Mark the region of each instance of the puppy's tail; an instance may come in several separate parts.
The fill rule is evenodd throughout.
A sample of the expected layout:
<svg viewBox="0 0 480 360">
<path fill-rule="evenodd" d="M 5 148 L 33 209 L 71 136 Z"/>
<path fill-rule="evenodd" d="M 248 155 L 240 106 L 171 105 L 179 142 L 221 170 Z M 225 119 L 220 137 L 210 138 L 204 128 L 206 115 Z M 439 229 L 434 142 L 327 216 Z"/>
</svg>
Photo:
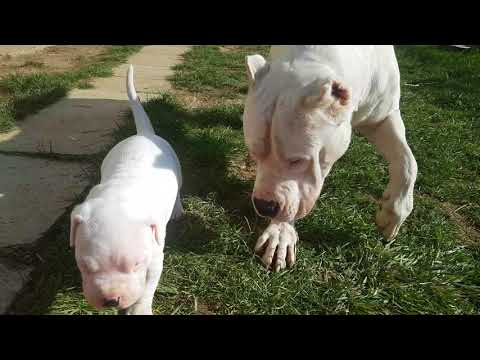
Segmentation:
<svg viewBox="0 0 480 360">
<path fill-rule="evenodd" d="M 130 104 L 131 109 L 133 113 L 137 134 L 144 135 L 155 134 L 154 130 L 152 126 L 149 118 L 142 105 L 138 96 L 134 85 L 133 74 L 133 66 L 129 65 L 127 76 L 127 92 Z"/>
</svg>

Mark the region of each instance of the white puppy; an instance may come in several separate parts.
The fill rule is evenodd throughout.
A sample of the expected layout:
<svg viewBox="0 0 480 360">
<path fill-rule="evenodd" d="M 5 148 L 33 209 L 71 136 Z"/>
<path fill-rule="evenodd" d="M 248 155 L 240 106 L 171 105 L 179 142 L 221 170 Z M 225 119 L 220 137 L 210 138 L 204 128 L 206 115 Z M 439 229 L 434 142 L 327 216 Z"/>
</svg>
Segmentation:
<svg viewBox="0 0 480 360">
<path fill-rule="evenodd" d="M 413 208 L 413 191 L 417 173 L 417 164 L 405 137 L 405 127 L 399 110 L 400 92 L 400 74 L 393 46 L 310 45 L 272 46 L 270 63 L 259 55 L 247 56 L 246 61 L 249 87 L 244 114 L 244 135 L 251 156 L 257 163 L 257 174 L 252 198 L 257 214 L 271 219 L 271 223 L 257 242 L 256 251 L 263 255 L 262 260 L 267 267 L 273 265 L 276 271 L 294 263 L 297 238 L 293 223 L 310 212 L 320 194 L 323 184 L 333 165 L 346 151 L 350 143 L 353 128 L 366 137 L 389 163 L 390 181 L 384 193 L 376 219 L 377 224 L 387 239 L 393 239 Z M 272 264 L 275 253 L 276 261 Z"/>
<path fill-rule="evenodd" d="M 92 188 L 84 203 L 75 207 L 71 215 L 70 236 L 70 245 L 75 247 L 75 258 L 82 277 L 84 295 L 90 304 L 96 308 L 115 307 L 122 310 L 127 314 L 152 314 L 152 301 L 163 269 L 163 253 L 167 222 L 172 218 L 178 218 L 183 212 L 179 192 L 181 185 L 181 169 L 177 156 L 169 143 L 155 134 L 149 119 L 138 98 L 133 84 L 133 68 L 130 64 L 127 76 L 127 89 L 130 105 L 134 116 L 137 134 L 122 141 L 112 148 L 102 163 L 101 172 L 101 183 Z"/>
</svg>

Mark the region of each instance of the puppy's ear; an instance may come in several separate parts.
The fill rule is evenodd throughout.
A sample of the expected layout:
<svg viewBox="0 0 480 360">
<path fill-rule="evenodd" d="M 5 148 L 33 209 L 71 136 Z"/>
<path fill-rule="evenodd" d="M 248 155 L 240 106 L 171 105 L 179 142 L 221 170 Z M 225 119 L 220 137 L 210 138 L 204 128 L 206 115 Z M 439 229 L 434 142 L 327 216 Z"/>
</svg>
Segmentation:
<svg viewBox="0 0 480 360">
<path fill-rule="evenodd" d="M 247 56 L 246 59 L 246 66 L 247 74 L 250 85 L 254 84 L 256 80 L 258 80 L 262 74 L 268 72 L 269 66 L 263 56 L 256 54 L 255 55 Z"/>
<path fill-rule="evenodd" d="M 86 208 L 83 203 L 80 205 L 76 206 L 73 210 L 71 214 L 70 225 L 70 247 L 75 247 L 76 239 L 76 232 L 78 227 L 81 223 L 86 221 L 86 216 L 85 212 Z"/>
<path fill-rule="evenodd" d="M 324 81 L 317 79 L 304 88 L 301 97 L 300 104 L 304 109 L 309 110 L 317 108 L 325 108 L 330 107 L 330 110 L 334 113 L 350 104 L 351 90 L 339 81 L 331 80 Z"/>
</svg>

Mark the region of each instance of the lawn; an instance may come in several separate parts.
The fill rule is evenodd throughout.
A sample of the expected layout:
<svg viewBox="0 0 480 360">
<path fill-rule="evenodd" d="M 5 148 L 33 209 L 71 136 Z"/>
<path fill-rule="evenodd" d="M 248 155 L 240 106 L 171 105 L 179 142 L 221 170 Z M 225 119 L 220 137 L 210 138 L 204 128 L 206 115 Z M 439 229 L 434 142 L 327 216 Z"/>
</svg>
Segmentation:
<svg viewBox="0 0 480 360">
<path fill-rule="evenodd" d="M 0 59 L 3 63 L 0 69 L 0 133 L 9 131 L 15 126 L 16 122 L 37 111 L 59 100 L 74 88 L 88 88 L 92 86 L 89 81 L 93 77 L 111 77 L 113 67 L 122 63 L 131 55 L 139 50 L 141 46 L 121 45 L 123 46 L 92 46 L 88 47 L 76 46 L 56 46 L 31 55 L 21 62 L 10 57 L 6 59 Z"/>
<path fill-rule="evenodd" d="M 245 55 L 255 53 L 268 54 L 267 46 L 196 46 L 184 56 L 184 62 L 177 66 L 173 78 L 174 91 L 149 100 L 145 105 L 158 134 L 168 140 L 176 150 L 182 163 L 184 175 L 183 199 L 186 215 L 179 223 L 169 224 L 164 269 L 154 304 L 155 314 L 478 314 L 480 310 L 480 138 L 480 50 L 474 49 L 464 52 L 429 46 L 396 46 L 402 77 L 402 111 L 407 129 L 407 136 L 419 166 L 414 209 L 394 243 L 384 243 L 374 224 L 375 199 L 380 197 L 388 181 L 387 165 L 364 138 L 355 136 L 348 152 L 334 167 L 315 209 L 309 216 L 297 223 L 300 240 L 295 268 L 277 274 L 267 272 L 253 254 L 252 248 L 267 223 L 254 214 L 249 197 L 253 186 L 254 168 L 248 159 L 243 139 L 241 116 L 247 87 L 244 62 Z M 46 260 L 34 275 L 34 283 L 13 309 L 20 313 L 75 314 L 97 314 L 82 298 L 79 275 L 75 268 L 72 251 L 68 249 L 68 212 L 46 236 L 39 254 Z M 118 130 L 118 140 L 134 133 L 132 126 Z"/>
</svg>

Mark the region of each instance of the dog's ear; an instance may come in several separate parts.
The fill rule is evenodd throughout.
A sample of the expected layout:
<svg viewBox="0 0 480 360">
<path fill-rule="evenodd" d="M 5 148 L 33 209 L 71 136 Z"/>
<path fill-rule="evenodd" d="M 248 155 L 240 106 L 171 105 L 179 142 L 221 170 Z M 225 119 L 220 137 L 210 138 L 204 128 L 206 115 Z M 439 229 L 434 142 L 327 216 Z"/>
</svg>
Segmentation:
<svg viewBox="0 0 480 360">
<path fill-rule="evenodd" d="M 86 216 L 85 212 L 86 208 L 83 204 L 79 205 L 74 208 L 71 214 L 70 225 L 70 232 L 69 237 L 70 247 L 75 247 L 76 239 L 76 232 L 78 227 L 82 222 L 86 221 Z"/>
<path fill-rule="evenodd" d="M 268 72 L 269 66 L 263 56 L 257 54 L 249 56 L 246 56 L 246 67 L 248 79 L 250 85 L 254 84 L 256 80 L 258 80 L 262 74 Z"/>
<path fill-rule="evenodd" d="M 309 110 L 317 108 L 323 108 L 330 107 L 333 113 L 349 105 L 351 96 L 351 90 L 339 81 L 333 80 L 322 80 L 318 79 L 315 80 L 304 88 L 301 97 L 300 105 L 305 109 Z"/>
</svg>

